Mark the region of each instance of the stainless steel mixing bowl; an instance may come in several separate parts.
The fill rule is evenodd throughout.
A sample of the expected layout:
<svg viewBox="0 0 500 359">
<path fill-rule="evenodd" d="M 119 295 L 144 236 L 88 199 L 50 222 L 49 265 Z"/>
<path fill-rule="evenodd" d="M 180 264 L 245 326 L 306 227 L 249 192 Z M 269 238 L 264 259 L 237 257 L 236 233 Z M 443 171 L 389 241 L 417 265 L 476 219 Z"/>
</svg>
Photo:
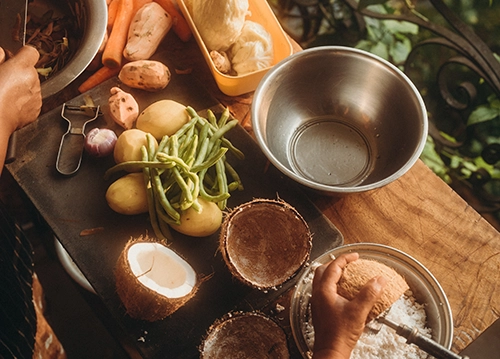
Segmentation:
<svg viewBox="0 0 500 359">
<path fill-rule="evenodd" d="M 344 253 L 357 252 L 361 258 L 375 260 L 385 264 L 394 269 L 405 278 L 417 302 L 425 305 L 427 320 L 427 327 L 432 328 L 432 339 L 449 349 L 453 339 L 453 320 L 451 308 L 446 295 L 440 284 L 430 271 L 418 261 L 409 255 L 395 248 L 386 245 L 366 243 L 358 243 L 338 247 L 318 257 L 299 278 L 291 300 L 290 317 L 291 326 L 294 339 L 303 356 L 307 359 L 311 357 L 313 340 L 311 340 L 307 324 L 310 318 L 310 306 L 309 302 L 311 293 L 314 270 L 318 265 L 327 263 Z"/>
<path fill-rule="evenodd" d="M 45 99 L 59 92 L 67 86 L 83 72 L 95 57 L 101 45 L 105 35 L 107 26 L 107 9 L 106 0 L 68 0 L 68 3 L 73 7 L 77 6 L 80 14 L 79 19 L 75 18 L 74 20 L 80 23 L 82 35 L 76 52 L 65 66 L 41 84 L 42 97 Z M 59 2 L 52 0 L 40 0 L 48 8 L 55 8 L 67 12 L 66 8 Z"/>
<path fill-rule="evenodd" d="M 409 170 L 419 157 L 425 144 L 428 130 L 428 121 L 425 105 L 416 87 L 397 67 L 374 55 L 357 49 L 337 46 L 328 46 L 308 49 L 290 56 L 271 69 L 262 80 L 255 92 L 252 105 L 252 124 L 258 143 L 269 160 L 283 173 L 304 186 L 331 195 L 339 195 L 376 189 L 397 179 Z"/>
</svg>

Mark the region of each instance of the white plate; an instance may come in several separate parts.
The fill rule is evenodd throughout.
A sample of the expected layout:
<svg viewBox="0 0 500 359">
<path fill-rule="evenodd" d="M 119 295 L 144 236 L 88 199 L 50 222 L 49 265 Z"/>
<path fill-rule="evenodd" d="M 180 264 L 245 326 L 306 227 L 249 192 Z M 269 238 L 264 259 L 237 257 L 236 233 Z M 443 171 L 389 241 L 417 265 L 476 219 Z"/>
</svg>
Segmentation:
<svg viewBox="0 0 500 359">
<path fill-rule="evenodd" d="M 61 263 L 64 268 L 68 273 L 77 283 L 90 292 L 96 294 L 95 290 L 93 288 L 86 278 L 74 262 L 68 253 L 64 248 L 58 239 L 55 236 L 54 240 L 56 252 L 59 259 Z"/>
</svg>

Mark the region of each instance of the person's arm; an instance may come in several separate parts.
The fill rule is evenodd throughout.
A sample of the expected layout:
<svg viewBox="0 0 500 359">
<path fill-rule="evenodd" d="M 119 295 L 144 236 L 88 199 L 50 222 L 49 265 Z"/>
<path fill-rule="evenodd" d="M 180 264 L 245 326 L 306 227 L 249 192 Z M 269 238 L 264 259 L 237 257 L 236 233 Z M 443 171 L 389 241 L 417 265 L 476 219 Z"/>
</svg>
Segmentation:
<svg viewBox="0 0 500 359">
<path fill-rule="evenodd" d="M 342 274 L 342 269 L 350 262 L 355 261 L 360 256 L 356 253 L 348 253 L 340 256 L 333 261 L 317 268 L 314 275 L 311 301 L 312 315 L 315 337 L 313 355 L 313 359 L 349 359 L 352 351 L 364 329 L 368 314 L 381 295 L 387 281 L 384 277 L 375 277 L 367 283 L 353 300 L 349 301 L 337 294 L 337 284 Z"/>
<path fill-rule="evenodd" d="M 34 47 L 28 46 L 24 46 L 13 56 L 5 61 L 5 51 L 0 47 L 0 174 L 2 172 L 9 140 L 12 133 L 16 130 L 36 120 L 41 110 L 42 102 L 40 81 L 35 66 L 39 58 L 39 53 Z"/>
</svg>

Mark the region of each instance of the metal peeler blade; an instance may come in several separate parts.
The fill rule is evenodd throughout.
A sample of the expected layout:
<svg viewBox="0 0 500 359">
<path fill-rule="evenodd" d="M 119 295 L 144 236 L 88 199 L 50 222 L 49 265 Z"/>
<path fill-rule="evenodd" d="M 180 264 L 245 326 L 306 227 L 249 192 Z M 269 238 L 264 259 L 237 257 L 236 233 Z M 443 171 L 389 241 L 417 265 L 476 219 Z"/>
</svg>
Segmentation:
<svg viewBox="0 0 500 359">
<path fill-rule="evenodd" d="M 431 355 L 437 359 L 470 359 L 467 357 L 463 357 L 454 353 L 450 350 L 428 337 L 419 332 L 418 328 L 414 327 L 410 327 L 404 324 L 398 324 L 387 318 L 387 316 L 391 308 L 390 306 L 376 318 L 365 325 L 367 329 L 374 333 L 378 333 L 381 329 L 382 325 L 386 325 L 394 330 L 399 335 L 407 339 L 407 344 L 415 344 L 422 350 Z"/>
<path fill-rule="evenodd" d="M 93 101 L 87 97 L 86 104 L 81 106 L 69 105 L 65 103 L 62 105 L 61 116 L 68 124 L 67 130 L 62 137 L 58 152 L 56 163 L 56 168 L 59 173 L 67 176 L 75 174 L 80 167 L 83 154 L 85 138 L 85 128 L 87 124 L 95 120 L 100 114 L 100 106 L 94 106 Z"/>
</svg>

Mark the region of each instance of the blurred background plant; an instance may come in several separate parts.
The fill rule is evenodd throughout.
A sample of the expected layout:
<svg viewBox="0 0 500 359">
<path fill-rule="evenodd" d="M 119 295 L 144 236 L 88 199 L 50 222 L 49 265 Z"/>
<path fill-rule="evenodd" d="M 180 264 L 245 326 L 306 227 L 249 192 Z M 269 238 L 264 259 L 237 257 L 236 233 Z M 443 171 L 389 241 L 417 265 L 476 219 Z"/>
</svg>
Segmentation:
<svg viewBox="0 0 500 359">
<path fill-rule="evenodd" d="M 500 59 L 497 55 L 500 51 L 500 5 L 494 0 L 387 0 L 268 0 L 286 32 L 304 48 L 326 45 L 339 45 L 355 47 L 374 53 L 396 65 L 407 74 L 421 92 L 429 112 L 430 128 L 427 144 L 421 157 L 424 162 L 494 226 L 500 230 Z"/>
</svg>

